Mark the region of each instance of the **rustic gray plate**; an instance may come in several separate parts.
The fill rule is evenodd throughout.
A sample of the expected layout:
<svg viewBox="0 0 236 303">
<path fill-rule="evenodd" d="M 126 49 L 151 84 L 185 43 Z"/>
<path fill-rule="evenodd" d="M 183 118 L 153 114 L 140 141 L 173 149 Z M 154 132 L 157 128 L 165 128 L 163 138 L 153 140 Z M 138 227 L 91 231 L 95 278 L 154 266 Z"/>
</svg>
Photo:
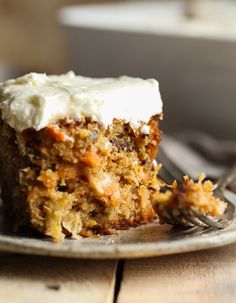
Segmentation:
<svg viewBox="0 0 236 303">
<path fill-rule="evenodd" d="M 4 224 L 0 224 L 0 251 L 5 252 L 66 257 L 75 258 L 100 259 L 136 258 L 156 256 L 193 251 L 223 246 L 232 243 L 236 241 L 236 219 L 234 219 L 233 224 L 224 230 L 206 229 L 197 227 L 189 229 L 173 228 L 167 225 L 161 225 L 157 222 L 145 225 L 125 231 L 118 232 L 117 235 L 108 236 L 104 236 L 97 238 L 83 238 L 76 240 L 65 240 L 60 244 L 53 244 L 50 240 L 35 237 L 32 235 L 17 235 L 6 231 Z M 231 201 L 236 205 L 236 200 L 231 197 Z"/>
</svg>

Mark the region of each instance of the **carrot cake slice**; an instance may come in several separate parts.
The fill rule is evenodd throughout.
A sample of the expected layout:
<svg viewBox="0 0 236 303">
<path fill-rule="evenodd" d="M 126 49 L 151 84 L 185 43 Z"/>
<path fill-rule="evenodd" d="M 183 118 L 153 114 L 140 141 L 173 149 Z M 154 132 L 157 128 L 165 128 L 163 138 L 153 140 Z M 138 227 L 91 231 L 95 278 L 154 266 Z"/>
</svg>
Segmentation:
<svg viewBox="0 0 236 303">
<path fill-rule="evenodd" d="M 124 76 L 117 78 L 104 78 L 100 79 L 76 76 L 72 71 L 64 75 L 50 76 L 44 74 L 32 73 L 16 79 L 0 83 L 0 142 L 1 146 L 0 161 L 0 179 L 5 209 L 14 216 L 18 225 L 29 225 L 59 243 L 64 237 L 91 236 L 98 234 L 108 234 L 117 229 L 123 229 L 152 221 L 156 216 L 152 204 L 159 194 L 160 182 L 156 176 L 158 169 L 155 158 L 160 140 L 160 132 L 158 123 L 162 116 L 162 102 L 157 81 L 153 79 L 146 80 Z"/>
</svg>

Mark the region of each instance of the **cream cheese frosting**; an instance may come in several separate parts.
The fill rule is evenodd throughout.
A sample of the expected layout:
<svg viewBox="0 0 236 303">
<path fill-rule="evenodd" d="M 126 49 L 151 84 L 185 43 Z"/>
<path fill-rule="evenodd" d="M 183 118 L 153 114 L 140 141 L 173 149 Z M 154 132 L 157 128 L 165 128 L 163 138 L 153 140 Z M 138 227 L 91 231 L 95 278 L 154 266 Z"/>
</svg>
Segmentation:
<svg viewBox="0 0 236 303">
<path fill-rule="evenodd" d="M 28 128 L 33 128 L 39 130 L 64 118 L 80 120 L 82 116 L 90 117 L 94 121 L 101 123 L 106 127 L 113 123 L 113 118 L 122 119 L 129 123 L 134 128 L 138 128 L 142 122 L 148 122 L 152 116 L 162 113 L 162 101 L 159 89 L 159 83 L 154 79 L 145 79 L 123 76 L 116 78 L 92 78 L 80 76 L 76 76 L 72 71 L 66 74 L 57 76 L 56 75 L 48 76 L 45 74 L 35 73 L 31 73 L 15 79 L 9 80 L 0 84 L 0 107 L 3 119 L 12 127 L 21 132 Z"/>
</svg>

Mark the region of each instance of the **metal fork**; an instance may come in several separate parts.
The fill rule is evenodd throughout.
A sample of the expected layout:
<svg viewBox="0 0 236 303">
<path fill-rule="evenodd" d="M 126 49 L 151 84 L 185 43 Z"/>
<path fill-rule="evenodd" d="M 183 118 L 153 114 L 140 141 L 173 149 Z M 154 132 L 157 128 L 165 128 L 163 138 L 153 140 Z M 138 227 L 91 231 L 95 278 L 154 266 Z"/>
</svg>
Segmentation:
<svg viewBox="0 0 236 303">
<path fill-rule="evenodd" d="M 235 208 L 234 204 L 225 198 L 224 192 L 226 188 L 232 181 L 236 179 L 236 164 L 225 175 L 220 178 L 216 184 L 214 191 L 214 195 L 227 203 L 227 207 L 225 212 L 222 216 L 214 217 L 200 213 L 196 208 L 192 207 L 188 209 L 179 208 L 177 207 L 173 209 L 166 205 L 162 210 L 161 214 L 159 214 L 160 218 L 167 224 L 182 226 L 190 227 L 194 226 L 209 227 L 220 229 L 224 228 L 231 224 L 234 218 L 235 214 Z M 158 158 L 163 165 L 165 171 L 165 175 L 175 179 L 178 181 L 182 180 L 184 173 L 168 156 L 163 150 L 164 149 L 159 149 Z"/>
</svg>

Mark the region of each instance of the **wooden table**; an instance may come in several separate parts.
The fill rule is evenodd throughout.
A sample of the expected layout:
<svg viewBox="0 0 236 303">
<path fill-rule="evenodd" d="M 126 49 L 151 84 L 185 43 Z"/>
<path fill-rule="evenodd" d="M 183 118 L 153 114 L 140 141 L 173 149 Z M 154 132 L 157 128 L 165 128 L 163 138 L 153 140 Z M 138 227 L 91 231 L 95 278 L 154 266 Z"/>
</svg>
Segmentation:
<svg viewBox="0 0 236 303">
<path fill-rule="evenodd" d="M 141 303 L 163 302 L 200 303 L 236 302 L 236 244 L 221 248 L 199 252 L 147 259 L 110 261 L 99 261 L 68 259 L 15 255 L 0 255 L 0 303 L 75 303 L 109 303 L 113 302 L 124 303 L 130 302 Z"/>
</svg>

